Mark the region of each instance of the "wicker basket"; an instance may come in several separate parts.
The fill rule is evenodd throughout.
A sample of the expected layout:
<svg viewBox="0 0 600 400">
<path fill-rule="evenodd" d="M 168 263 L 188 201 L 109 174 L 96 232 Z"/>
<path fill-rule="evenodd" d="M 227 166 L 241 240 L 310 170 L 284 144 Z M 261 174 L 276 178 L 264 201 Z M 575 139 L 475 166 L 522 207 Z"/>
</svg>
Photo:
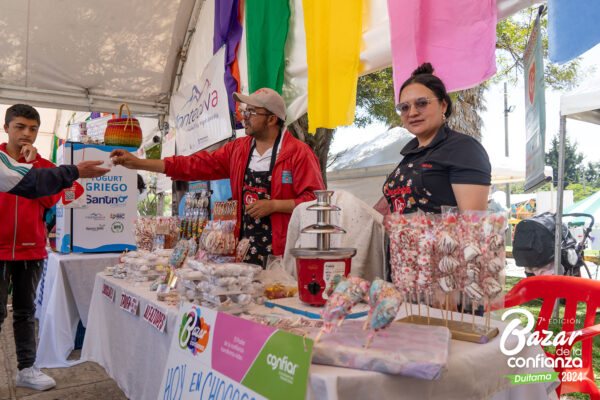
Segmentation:
<svg viewBox="0 0 600 400">
<path fill-rule="evenodd" d="M 106 145 L 115 146 L 131 147 L 138 148 L 142 142 L 142 132 L 138 120 L 131 117 L 131 113 L 126 103 L 121 103 L 119 110 L 119 118 L 112 119 L 108 121 L 106 130 L 104 136 L 104 141 Z M 124 105 L 127 110 L 127 118 L 120 118 L 123 107 Z"/>
</svg>

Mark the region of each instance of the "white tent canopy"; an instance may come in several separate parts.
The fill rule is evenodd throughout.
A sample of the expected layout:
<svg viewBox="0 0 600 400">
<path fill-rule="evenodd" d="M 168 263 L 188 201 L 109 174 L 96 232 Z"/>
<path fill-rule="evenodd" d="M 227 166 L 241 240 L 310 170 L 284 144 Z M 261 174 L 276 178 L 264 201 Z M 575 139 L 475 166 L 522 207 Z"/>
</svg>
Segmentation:
<svg viewBox="0 0 600 400">
<path fill-rule="evenodd" d="M 34 0 L 22 1 L 0 0 L 0 35 L 3 39 L 0 43 L 0 104 L 24 102 L 37 106 L 83 111 L 116 112 L 121 102 L 126 101 L 133 112 L 162 114 L 166 112 L 179 55 L 194 8 L 195 0 L 127 0 L 76 0 L 44 1 Z"/>
<path fill-rule="evenodd" d="M 582 84 L 579 88 L 561 96 L 560 103 L 560 107 L 561 115 L 586 122 L 600 124 L 600 80 L 598 79 Z"/>
<path fill-rule="evenodd" d="M 579 88 L 561 96 L 560 107 L 561 120 L 559 140 L 558 183 L 557 187 L 558 193 L 556 220 L 556 226 L 561 226 L 562 222 L 564 179 L 565 146 L 566 140 L 566 119 L 569 118 L 575 119 L 596 124 L 600 124 L 600 80 L 595 80 L 582 83 Z M 554 266 L 555 274 L 560 273 L 560 230 L 555 229 L 555 257 Z"/>
</svg>

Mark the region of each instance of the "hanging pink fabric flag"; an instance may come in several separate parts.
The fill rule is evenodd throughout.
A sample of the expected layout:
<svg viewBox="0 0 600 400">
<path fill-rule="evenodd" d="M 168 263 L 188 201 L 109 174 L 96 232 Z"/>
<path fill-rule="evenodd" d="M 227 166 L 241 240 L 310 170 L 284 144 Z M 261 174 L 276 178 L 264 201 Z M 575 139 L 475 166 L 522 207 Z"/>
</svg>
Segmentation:
<svg viewBox="0 0 600 400">
<path fill-rule="evenodd" d="M 387 0 L 390 23 L 394 84 L 397 103 L 399 89 L 403 82 L 410 77 L 411 72 L 423 62 L 430 62 L 435 70 L 435 75 L 441 78 L 449 92 L 473 87 L 494 75 L 496 71 L 495 56 L 497 12 L 496 0 Z"/>
</svg>

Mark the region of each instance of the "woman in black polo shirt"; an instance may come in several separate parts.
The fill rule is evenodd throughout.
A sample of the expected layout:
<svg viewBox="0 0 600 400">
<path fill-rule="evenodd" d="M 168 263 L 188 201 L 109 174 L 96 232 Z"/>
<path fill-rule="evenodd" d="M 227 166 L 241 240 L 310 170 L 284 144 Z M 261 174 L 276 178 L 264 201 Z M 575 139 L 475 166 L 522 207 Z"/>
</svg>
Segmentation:
<svg viewBox="0 0 600 400">
<path fill-rule="evenodd" d="M 388 177 L 383 187 L 384 195 L 392 212 L 406 213 L 415 212 L 420 209 L 426 212 L 441 213 L 441 206 L 457 206 L 461 210 L 485 210 L 491 181 L 491 168 L 488 156 L 482 145 L 472 137 L 452 130 L 445 124 L 452 111 L 452 103 L 443 83 L 439 78 L 433 75 L 433 68 L 430 63 L 424 63 L 414 71 L 409 79 L 405 81 L 400 90 L 399 102 L 397 109 L 402 118 L 405 128 L 415 136 L 400 152 L 404 157 L 397 167 Z"/>
</svg>

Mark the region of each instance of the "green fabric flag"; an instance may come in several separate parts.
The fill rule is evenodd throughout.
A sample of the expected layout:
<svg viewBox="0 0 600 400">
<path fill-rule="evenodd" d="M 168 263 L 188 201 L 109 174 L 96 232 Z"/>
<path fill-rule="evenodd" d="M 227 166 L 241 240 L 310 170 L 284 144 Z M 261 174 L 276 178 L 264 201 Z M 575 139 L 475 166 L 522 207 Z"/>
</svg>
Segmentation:
<svg viewBox="0 0 600 400">
<path fill-rule="evenodd" d="M 290 8 L 287 0 L 246 0 L 246 38 L 249 92 L 252 93 L 261 88 L 266 87 L 270 88 L 281 94 L 284 78 L 285 61 L 284 56 L 284 49 L 289 27 Z"/>
<path fill-rule="evenodd" d="M 58 145 L 59 139 L 56 135 L 53 136 L 52 145 L 51 162 L 55 164 L 56 164 L 57 160 L 57 152 L 59 144 Z"/>
</svg>

